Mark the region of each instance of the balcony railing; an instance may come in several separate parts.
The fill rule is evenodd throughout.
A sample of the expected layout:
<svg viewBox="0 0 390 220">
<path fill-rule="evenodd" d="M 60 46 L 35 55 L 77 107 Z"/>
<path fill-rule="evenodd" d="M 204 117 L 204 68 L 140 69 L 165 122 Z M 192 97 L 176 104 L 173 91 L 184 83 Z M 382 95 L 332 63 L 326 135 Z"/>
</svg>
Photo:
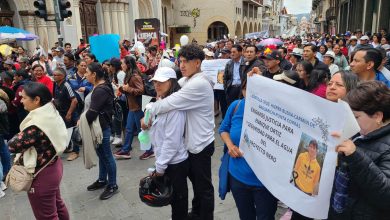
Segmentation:
<svg viewBox="0 0 390 220">
<path fill-rule="evenodd" d="M 247 2 L 259 7 L 261 7 L 263 4 L 263 0 L 244 0 L 242 1 Z"/>
<path fill-rule="evenodd" d="M 326 19 L 328 20 L 332 20 L 336 18 L 336 8 L 334 7 L 330 7 L 326 12 Z"/>
</svg>

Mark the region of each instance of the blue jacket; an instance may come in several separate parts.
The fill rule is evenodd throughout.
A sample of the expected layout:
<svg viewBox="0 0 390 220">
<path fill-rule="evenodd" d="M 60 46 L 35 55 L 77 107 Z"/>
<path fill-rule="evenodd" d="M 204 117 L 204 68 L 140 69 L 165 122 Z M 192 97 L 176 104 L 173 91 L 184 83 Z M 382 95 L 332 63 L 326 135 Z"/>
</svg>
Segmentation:
<svg viewBox="0 0 390 220">
<path fill-rule="evenodd" d="M 219 133 L 228 132 L 232 141 L 234 145 L 239 146 L 241 134 L 245 104 L 245 99 L 242 99 L 236 112 L 234 114 L 234 110 L 239 101 L 239 100 L 234 101 L 229 107 L 226 114 L 224 119 L 220 126 Z M 260 181 L 256 176 L 244 158 L 233 158 L 229 157 L 228 164 L 228 171 L 234 178 L 247 185 L 257 187 L 262 187 L 263 185 Z M 221 168 L 226 169 L 226 161 L 227 159 L 223 157 L 222 160 Z M 221 179 L 220 184 L 221 186 Z M 221 198 L 221 192 L 220 196 Z"/>
<path fill-rule="evenodd" d="M 73 90 L 77 91 L 79 88 L 84 87 L 85 87 L 84 97 L 87 96 L 90 91 L 92 91 L 93 87 L 93 85 L 87 81 L 87 79 L 85 77 L 81 78 L 76 72 L 70 80 L 69 78 L 69 82 Z"/>
<path fill-rule="evenodd" d="M 384 76 L 382 72 L 378 71 L 377 71 L 376 75 L 375 80 L 383 82 L 385 85 L 386 83 L 386 86 L 390 88 L 390 81 Z"/>
</svg>

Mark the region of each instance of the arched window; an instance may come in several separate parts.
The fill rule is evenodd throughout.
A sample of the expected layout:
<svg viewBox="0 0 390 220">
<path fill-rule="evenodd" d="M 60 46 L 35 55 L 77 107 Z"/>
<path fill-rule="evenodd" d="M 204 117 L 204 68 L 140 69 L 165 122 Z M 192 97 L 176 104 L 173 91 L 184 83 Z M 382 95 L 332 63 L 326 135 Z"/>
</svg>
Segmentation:
<svg viewBox="0 0 390 220">
<path fill-rule="evenodd" d="M 210 26 L 208 28 L 208 39 L 213 41 L 223 39 L 225 34 L 227 36 L 229 32 L 227 25 L 225 23 L 218 21 L 211 23 Z"/>
</svg>

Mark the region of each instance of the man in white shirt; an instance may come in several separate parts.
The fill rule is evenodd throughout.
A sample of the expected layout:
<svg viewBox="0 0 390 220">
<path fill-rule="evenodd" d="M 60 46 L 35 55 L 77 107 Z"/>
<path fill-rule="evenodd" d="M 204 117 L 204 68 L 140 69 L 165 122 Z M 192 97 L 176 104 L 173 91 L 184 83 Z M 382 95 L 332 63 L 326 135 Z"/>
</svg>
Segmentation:
<svg viewBox="0 0 390 220">
<path fill-rule="evenodd" d="M 57 67 L 60 67 L 66 69 L 65 65 L 64 64 L 64 60 L 63 56 L 65 51 L 64 50 L 62 47 L 58 47 L 54 50 L 56 51 L 56 56 L 53 57 L 52 64 L 52 68 L 53 72 Z"/>
<path fill-rule="evenodd" d="M 182 88 L 165 99 L 159 100 L 149 107 L 152 115 L 159 115 L 174 110 L 179 110 L 186 111 L 185 146 L 189 152 L 190 172 L 189 177 L 193 185 L 194 194 L 194 198 L 192 202 L 192 211 L 189 217 L 191 219 L 199 219 L 206 220 L 213 219 L 214 203 L 214 188 L 212 184 L 211 173 L 211 157 L 214 152 L 214 113 L 213 108 L 214 104 L 213 89 L 213 84 L 201 70 L 201 64 L 205 57 L 204 51 L 197 46 L 192 44 L 183 47 L 179 50 L 180 67 L 183 77 L 179 82 Z M 142 129 L 147 129 L 147 127 L 141 119 Z"/>
</svg>

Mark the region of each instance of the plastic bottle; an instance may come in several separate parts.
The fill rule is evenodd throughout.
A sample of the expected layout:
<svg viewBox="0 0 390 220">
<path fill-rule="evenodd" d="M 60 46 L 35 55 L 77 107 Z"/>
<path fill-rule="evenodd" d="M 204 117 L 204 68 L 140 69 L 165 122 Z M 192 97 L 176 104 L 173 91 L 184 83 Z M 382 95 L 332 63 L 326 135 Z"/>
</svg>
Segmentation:
<svg viewBox="0 0 390 220">
<path fill-rule="evenodd" d="M 148 130 L 141 130 L 141 131 L 138 135 L 138 139 L 140 143 L 140 150 L 141 150 L 145 151 L 151 149 L 151 142 L 149 132 Z M 145 124 L 149 124 L 150 117 L 150 113 L 148 109 L 147 111 L 146 109 L 144 119 Z"/>
<path fill-rule="evenodd" d="M 156 168 L 152 167 L 147 169 L 148 175 L 150 175 L 156 170 L 154 169 Z"/>
</svg>

